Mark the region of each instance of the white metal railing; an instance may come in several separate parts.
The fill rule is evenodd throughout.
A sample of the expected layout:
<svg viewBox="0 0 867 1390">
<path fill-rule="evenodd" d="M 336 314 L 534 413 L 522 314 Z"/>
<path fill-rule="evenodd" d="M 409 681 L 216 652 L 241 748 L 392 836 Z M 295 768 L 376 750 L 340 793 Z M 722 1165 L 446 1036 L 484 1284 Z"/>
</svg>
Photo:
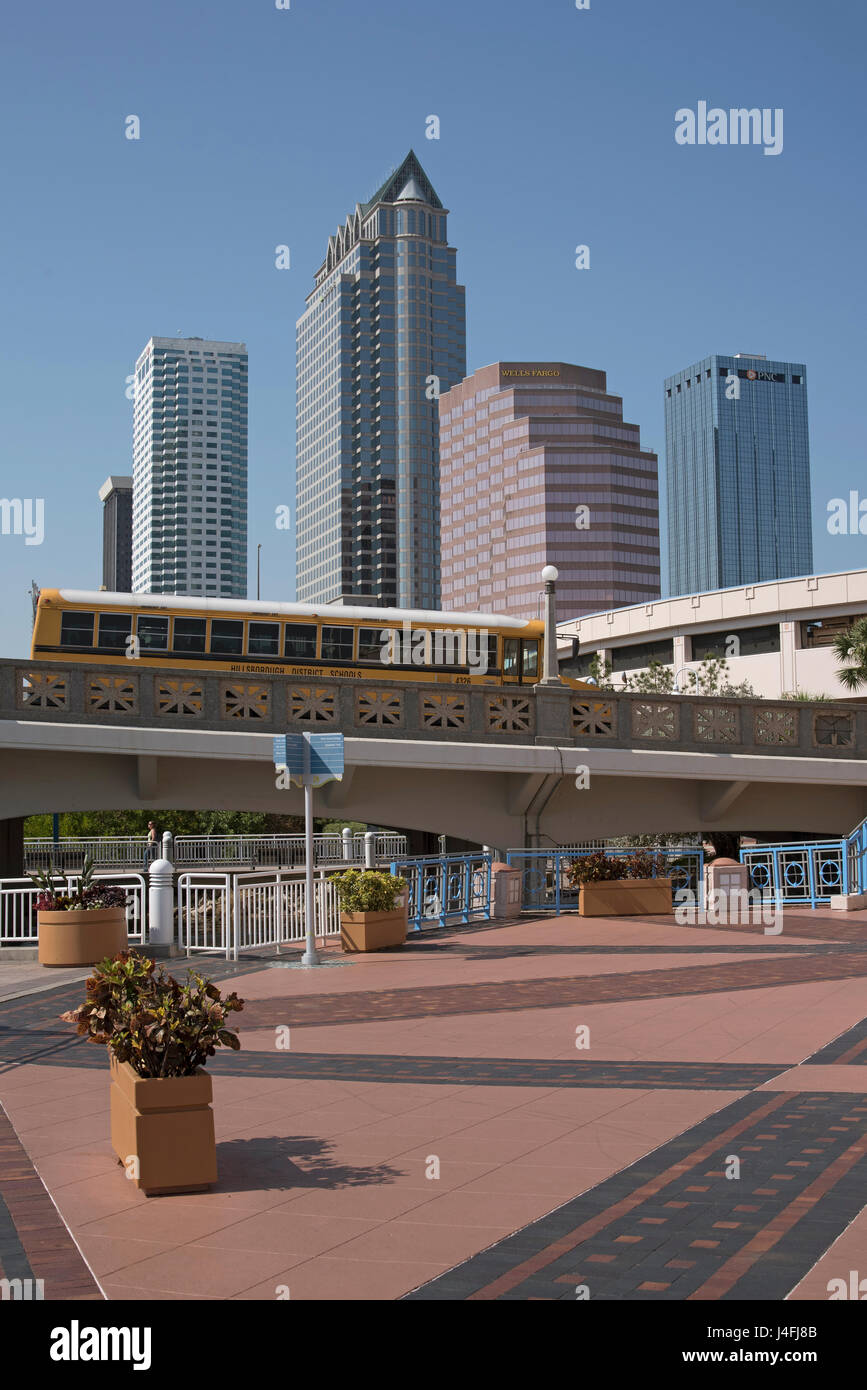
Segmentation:
<svg viewBox="0 0 867 1390">
<path fill-rule="evenodd" d="M 175 862 L 179 865 L 224 865 L 243 864 L 273 867 L 294 867 L 304 865 L 305 843 L 303 835 L 238 835 L 177 836 L 174 842 Z M 50 836 L 24 840 L 25 867 L 28 871 L 53 866 L 60 874 L 80 869 L 86 857 L 91 857 L 95 864 L 113 867 L 144 866 L 148 848 L 145 836 L 94 838 L 64 837 L 55 842 Z M 351 860 L 347 860 L 343 836 L 337 833 L 314 836 L 314 852 L 317 863 L 364 863 L 365 836 L 362 831 L 352 837 Z M 376 860 L 387 861 L 407 855 L 407 837 L 394 832 L 382 832 L 375 835 L 374 852 Z"/>
<path fill-rule="evenodd" d="M 181 946 L 188 952 L 223 952 L 227 959 L 237 959 L 239 952 L 300 942 L 305 938 L 306 912 L 306 883 L 304 875 L 285 870 L 238 872 L 214 872 L 189 870 L 179 874 L 177 882 L 178 935 Z M 323 940 L 340 934 L 339 906 L 334 886 L 320 869 L 314 883 L 316 936 Z"/>
<path fill-rule="evenodd" d="M 27 871 L 54 868 L 59 874 L 73 872 L 82 868 L 85 858 L 89 857 L 99 866 L 124 868 L 133 865 L 139 867 L 144 865 L 147 845 L 146 836 L 128 836 L 124 837 L 84 838 L 64 837 L 55 842 L 51 837 L 28 838 L 24 842 L 24 866 Z"/>
<path fill-rule="evenodd" d="M 38 945 L 37 912 L 34 903 L 40 891 L 29 878 L 0 879 L 0 947 L 11 945 Z M 94 873 L 94 879 L 125 888 L 127 893 L 127 934 L 130 942 L 144 944 L 147 939 L 147 883 L 144 874 L 132 872 Z M 70 891 L 75 887 L 76 875 L 67 875 L 62 877 L 66 891 Z"/>
</svg>

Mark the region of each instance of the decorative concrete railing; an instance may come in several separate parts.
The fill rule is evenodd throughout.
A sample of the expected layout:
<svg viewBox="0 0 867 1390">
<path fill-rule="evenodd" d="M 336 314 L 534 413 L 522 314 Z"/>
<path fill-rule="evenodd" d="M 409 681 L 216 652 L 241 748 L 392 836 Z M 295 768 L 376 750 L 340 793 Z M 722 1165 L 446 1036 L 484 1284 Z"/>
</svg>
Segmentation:
<svg viewBox="0 0 867 1390">
<path fill-rule="evenodd" d="M 867 758 L 867 705 L 774 701 L 753 698 L 589 693 L 562 687 L 500 687 L 381 681 L 367 675 L 309 681 L 283 676 L 259 678 L 193 671 L 126 670 L 7 659 L 0 661 L 0 719 L 97 724 L 105 726 L 282 732 L 288 729 L 344 732 L 345 736 L 423 740 L 635 748 L 849 759 Z"/>
</svg>

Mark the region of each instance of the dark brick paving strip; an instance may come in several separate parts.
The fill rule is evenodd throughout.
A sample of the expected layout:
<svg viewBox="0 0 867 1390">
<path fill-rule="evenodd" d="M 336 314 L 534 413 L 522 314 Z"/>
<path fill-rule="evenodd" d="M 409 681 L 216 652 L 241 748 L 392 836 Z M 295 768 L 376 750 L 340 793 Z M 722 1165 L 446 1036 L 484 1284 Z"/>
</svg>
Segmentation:
<svg viewBox="0 0 867 1390">
<path fill-rule="evenodd" d="M 234 1053 L 220 1050 L 208 1063 L 209 1071 L 218 1076 L 252 1076 L 281 1079 L 336 1080 L 444 1085 L 695 1090 L 751 1090 L 788 1069 L 781 1065 L 672 1062 L 595 1062 L 579 1059 L 565 1063 L 534 1059 L 431 1056 L 332 1054 L 275 1051 Z M 29 1055 L 23 1047 L 13 1065 L 31 1064 L 106 1069 L 107 1061 L 104 1049 L 81 1039 L 73 1049 Z"/>
<path fill-rule="evenodd" d="M 718 955 L 751 953 L 760 958 L 781 951 L 785 954 L 831 954 L 861 950 L 867 952 L 867 940 L 855 943 L 827 941 L 818 944 L 786 942 L 781 946 L 747 946 L 743 944 L 697 945 L 552 945 L 490 946 L 458 942 L 431 942 L 409 937 L 407 944 L 414 954 L 437 955 L 483 962 L 524 957 L 583 956 L 625 956 Z"/>
<path fill-rule="evenodd" d="M 479 1013 L 490 1013 L 725 992 L 867 976 L 867 954 L 855 950 L 831 952 L 818 951 L 786 956 L 772 953 L 737 962 L 582 977 L 554 977 L 382 990 L 335 992 L 289 998 L 250 1000 L 236 1021 L 240 1032 L 286 1024 L 294 1026 L 370 1022 Z M 0 1060 L 15 1061 L 25 1033 L 32 1037 L 39 1031 L 47 1061 L 58 1048 L 73 1044 L 68 1025 L 60 1023 L 57 1016 L 84 997 L 81 983 L 0 1003 Z M 262 968 L 269 962 L 245 960 L 237 963 L 221 961 L 209 963 L 207 973 L 221 981 Z"/>
<path fill-rule="evenodd" d="M 807 1059 L 812 1064 L 867 1065 L 867 1017 L 860 1022 L 826 1045 Z"/>
<path fill-rule="evenodd" d="M 546 978 L 312 995 L 301 998 L 252 1000 L 239 1017 L 239 1030 L 259 1029 L 289 1023 L 294 1026 L 369 1022 L 480 1013 L 496 1013 L 598 1003 L 639 1001 L 649 999 L 757 989 L 816 981 L 828 981 L 867 976 L 867 957 L 855 951 L 832 955 L 752 959 L 740 962 L 574 978 Z"/>
<path fill-rule="evenodd" d="M 44 1300 L 102 1300 L 103 1296 L 3 1110 L 0 1105 L 0 1278 L 11 1280 L 44 1280 Z"/>
<path fill-rule="evenodd" d="M 649 1299 L 653 1300 L 718 1299 L 783 1300 L 862 1208 L 867 1174 L 867 1101 L 849 1095 L 778 1092 L 740 1098 L 619 1173 L 407 1296 L 415 1300 L 510 1299 L 575 1300 L 578 1286 L 586 1285 L 591 1300 Z M 726 1167 L 732 1154 L 741 1160 L 740 1179 L 725 1178 Z"/>
</svg>

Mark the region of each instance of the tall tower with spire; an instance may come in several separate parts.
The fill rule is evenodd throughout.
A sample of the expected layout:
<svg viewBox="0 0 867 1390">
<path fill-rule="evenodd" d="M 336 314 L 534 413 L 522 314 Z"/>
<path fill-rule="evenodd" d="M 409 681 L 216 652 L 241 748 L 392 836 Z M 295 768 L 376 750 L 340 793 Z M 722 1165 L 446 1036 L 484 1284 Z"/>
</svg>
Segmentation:
<svg viewBox="0 0 867 1390">
<path fill-rule="evenodd" d="M 456 281 L 456 252 L 447 243 L 447 212 L 412 150 L 367 203 L 360 203 L 332 237 L 297 328 L 296 434 L 297 600 L 433 609 L 440 606 L 438 397 L 466 376 L 465 291 Z"/>
</svg>

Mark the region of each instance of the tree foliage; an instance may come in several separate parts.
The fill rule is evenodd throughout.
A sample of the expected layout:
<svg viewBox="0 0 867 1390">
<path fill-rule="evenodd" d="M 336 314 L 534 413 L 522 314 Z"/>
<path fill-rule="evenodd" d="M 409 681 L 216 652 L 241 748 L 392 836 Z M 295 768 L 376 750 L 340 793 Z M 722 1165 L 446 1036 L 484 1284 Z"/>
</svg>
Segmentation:
<svg viewBox="0 0 867 1390">
<path fill-rule="evenodd" d="M 839 666 L 838 679 L 846 689 L 855 692 L 867 683 L 867 618 L 859 618 L 849 629 L 834 638 L 832 646 Z"/>
<path fill-rule="evenodd" d="M 602 661 L 597 652 L 591 660 L 589 674 L 601 690 L 616 693 L 620 692 L 650 694 L 662 694 L 681 693 L 706 696 L 728 696 L 755 697 L 755 692 L 749 682 L 745 680 L 736 685 L 729 680 L 727 660 L 710 656 L 703 660 L 697 670 L 687 670 L 685 690 L 675 692 L 675 673 L 673 667 L 653 658 L 646 669 L 628 675 L 624 674 L 618 683 L 612 679 L 612 663 Z"/>
<path fill-rule="evenodd" d="M 153 821 L 160 834 L 168 830 L 174 835 L 283 834 L 304 833 L 304 817 L 259 812 L 158 810 L 149 809 L 60 813 L 60 837 L 93 838 L 146 835 L 149 821 Z M 24 829 L 25 837 L 50 837 L 52 833 L 52 817 L 49 813 L 27 817 Z"/>
</svg>

